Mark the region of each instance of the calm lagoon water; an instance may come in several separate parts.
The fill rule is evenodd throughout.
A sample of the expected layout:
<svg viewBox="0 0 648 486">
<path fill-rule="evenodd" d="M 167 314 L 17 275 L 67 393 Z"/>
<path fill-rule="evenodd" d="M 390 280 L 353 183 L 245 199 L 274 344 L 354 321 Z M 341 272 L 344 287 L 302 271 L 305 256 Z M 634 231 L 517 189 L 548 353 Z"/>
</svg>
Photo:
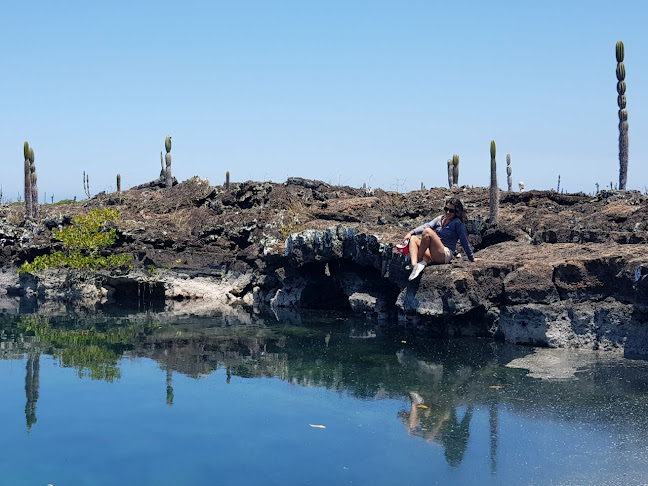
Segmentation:
<svg viewBox="0 0 648 486">
<path fill-rule="evenodd" d="M 144 314 L 127 318 L 58 319 L 5 317 L 0 323 L 0 485 L 93 485 L 336 484 L 644 484 L 648 478 L 648 363 L 600 353 L 525 348 L 476 339 L 434 340 L 408 330 L 365 324 L 347 316 L 301 316 L 297 324 L 256 317 L 239 322 L 218 318 L 162 323 Z"/>
</svg>

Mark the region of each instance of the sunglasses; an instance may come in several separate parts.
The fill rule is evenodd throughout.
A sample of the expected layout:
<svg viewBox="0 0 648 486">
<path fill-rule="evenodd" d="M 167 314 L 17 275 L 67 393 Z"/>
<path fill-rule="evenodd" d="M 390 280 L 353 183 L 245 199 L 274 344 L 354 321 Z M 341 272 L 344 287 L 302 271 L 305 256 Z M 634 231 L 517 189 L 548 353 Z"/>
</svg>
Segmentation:
<svg viewBox="0 0 648 486">
<path fill-rule="evenodd" d="M 448 212 L 448 213 L 452 214 L 456 213 L 456 209 L 451 208 L 447 207 L 445 207 L 443 208 L 444 212 Z"/>
</svg>

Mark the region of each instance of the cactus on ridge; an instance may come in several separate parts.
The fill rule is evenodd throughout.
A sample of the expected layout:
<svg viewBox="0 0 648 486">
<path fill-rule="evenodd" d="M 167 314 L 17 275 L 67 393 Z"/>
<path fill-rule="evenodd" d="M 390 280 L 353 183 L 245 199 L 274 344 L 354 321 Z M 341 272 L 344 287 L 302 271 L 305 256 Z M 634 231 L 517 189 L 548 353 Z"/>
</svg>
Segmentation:
<svg viewBox="0 0 648 486">
<path fill-rule="evenodd" d="M 491 173 L 490 196 L 490 221 L 491 225 L 495 225 L 498 223 L 499 215 L 499 191 L 497 183 L 496 162 L 496 148 L 495 141 L 492 139 L 490 146 L 491 164 L 490 162 Z"/>
<path fill-rule="evenodd" d="M 454 154 L 452 159 L 453 171 L 453 177 L 452 186 L 454 187 L 458 187 L 459 167 L 459 156 L 456 154 Z"/>
<path fill-rule="evenodd" d="M 38 189 L 37 184 L 37 176 L 35 164 L 34 150 L 31 146 L 29 149 L 30 172 L 31 186 L 31 195 L 32 199 L 31 208 L 31 217 L 38 220 L 39 214 Z"/>
<path fill-rule="evenodd" d="M 629 151 L 628 124 L 628 113 L 626 107 L 626 99 L 625 90 L 626 92 L 624 57 L 624 45 L 622 41 L 616 42 L 616 54 L 617 66 L 616 71 L 617 81 L 617 88 L 618 96 L 617 100 L 619 108 L 618 114 L 619 118 L 619 162 L 620 166 L 619 175 L 619 190 L 626 190 Z"/>
<path fill-rule="evenodd" d="M 89 197 L 90 199 L 91 195 L 89 185 L 89 177 L 84 170 L 83 175 L 83 183 L 84 191 L 88 199 Z"/>
<path fill-rule="evenodd" d="M 506 167 L 507 175 L 507 180 L 508 192 L 512 192 L 513 188 L 512 187 L 513 183 L 512 182 L 512 172 L 510 154 L 507 154 L 506 159 L 507 169 Z"/>
<path fill-rule="evenodd" d="M 29 144 L 26 140 L 24 143 L 24 189 L 25 211 L 25 218 L 30 220 L 32 213 L 31 207 L 32 203 L 32 199 L 31 190 L 32 186 L 31 173 L 30 150 Z"/>
<path fill-rule="evenodd" d="M 163 153 L 161 150 L 160 155 L 160 162 L 161 166 L 160 177 L 159 175 L 160 180 L 165 181 L 165 165 Z"/>
<path fill-rule="evenodd" d="M 172 171 L 171 167 L 172 163 L 171 148 L 171 136 L 167 136 L 165 139 L 166 158 L 165 179 L 165 186 L 168 188 L 172 187 L 173 183 Z"/>
</svg>

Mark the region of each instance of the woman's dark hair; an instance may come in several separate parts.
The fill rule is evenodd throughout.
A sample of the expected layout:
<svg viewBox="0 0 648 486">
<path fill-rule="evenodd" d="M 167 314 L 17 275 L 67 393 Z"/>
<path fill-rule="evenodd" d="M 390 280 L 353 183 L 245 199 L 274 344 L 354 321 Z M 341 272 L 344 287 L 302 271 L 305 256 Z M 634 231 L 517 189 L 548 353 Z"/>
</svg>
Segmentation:
<svg viewBox="0 0 648 486">
<path fill-rule="evenodd" d="M 456 212 L 455 214 L 458 219 L 464 223 L 466 222 L 465 217 L 466 219 L 466 215 L 462 202 L 457 198 L 450 198 L 444 203 L 448 204 L 452 204 L 455 208 Z"/>
</svg>

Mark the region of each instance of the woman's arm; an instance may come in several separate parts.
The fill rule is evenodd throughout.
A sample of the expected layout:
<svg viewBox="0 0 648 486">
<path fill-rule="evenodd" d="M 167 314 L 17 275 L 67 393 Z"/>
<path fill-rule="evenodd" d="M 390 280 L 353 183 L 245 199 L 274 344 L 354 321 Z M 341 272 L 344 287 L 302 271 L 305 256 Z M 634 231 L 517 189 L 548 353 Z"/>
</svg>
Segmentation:
<svg viewBox="0 0 648 486">
<path fill-rule="evenodd" d="M 422 234 L 425 229 L 428 228 L 434 228 L 435 225 L 441 220 L 442 216 L 438 216 L 432 220 L 425 223 L 412 230 L 409 234 L 412 235 L 417 235 Z"/>
<path fill-rule="evenodd" d="M 424 229 L 429 225 L 429 222 L 427 222 L 411 230 L 409 234 L 410 236 L 414 235 L 418 235 L 423 233 Z"/>
<path fill-rule="evenodd" d="M 459 239 L 466 255 L 471 262 L 474 262 L 474 256 L 468 240 L 466 227 L 463 222 L 459 221 L 459 223 L 457 226 L 458 239 Z"/>
</svg>

